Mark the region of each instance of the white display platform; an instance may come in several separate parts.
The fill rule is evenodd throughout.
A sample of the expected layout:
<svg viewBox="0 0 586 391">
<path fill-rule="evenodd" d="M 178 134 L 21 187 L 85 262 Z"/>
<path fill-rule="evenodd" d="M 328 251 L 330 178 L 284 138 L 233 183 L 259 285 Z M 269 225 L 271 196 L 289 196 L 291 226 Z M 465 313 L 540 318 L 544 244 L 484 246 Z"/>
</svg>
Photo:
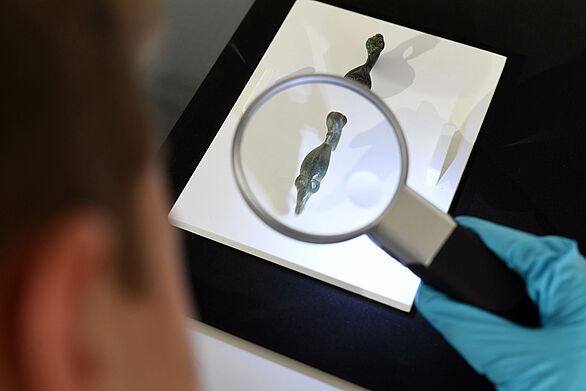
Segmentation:
<svg viewBox="0 0 586 391">
<path fill-rule="evenodd" d="M 505 63 L 505 57 L 475 48 L 310 0 L 297 0 L 191 178 L 170 212 L 169 219 L 175 226 L 212 239 L 405 311 L 410 311 L 420 279 L 363 236 L 343 243 L 324 245 L 303 243 L 288 238 L 270 229 L 247 206 L 238 191 L 231 168 L 231 143 L 238 122 L 251 100 L 277 80 L 299 74 L 322 73 L 341 75 L 366 61 L 365 40 L 379 32 L 385 37 L 385 48 L 371 73 L 374 93 L 381 97 L 396 115 L 405 133 L 409 155 L 408 185 L 446 212 L 454 195 Z M 375 152 L 365 149 L 365 154 Z"/>
</svg>

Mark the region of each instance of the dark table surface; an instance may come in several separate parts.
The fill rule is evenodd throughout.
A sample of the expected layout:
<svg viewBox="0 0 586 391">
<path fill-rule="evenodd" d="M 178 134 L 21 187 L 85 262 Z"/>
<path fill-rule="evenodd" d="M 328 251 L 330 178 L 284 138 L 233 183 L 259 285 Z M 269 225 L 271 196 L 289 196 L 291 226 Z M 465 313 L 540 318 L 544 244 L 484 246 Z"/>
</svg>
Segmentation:
<svg viewBox="0 0 586 391">
<path fill-rule="evenodd" d="M 507 56 L 507 63 L 450 211 L 454 215 L 473 215 L 535 233 L 561 235 L 577 239 L 583 253 L 586 246 L 586 114 L 586 1 L 510 1 L 340 0 L 327 3 Z M 369 389 L 421 390 L 438 389 L 491 390 L 491 383 L 475 372 L 415 310 L 407 314 L 199 236 L 183 232 L 187 270 L 201 321 Z M 294 1 L 257 0 L 226 47 L 173 129 L 164 146 L 169 162 L 168 169 L 175 197 L 181 192 L 261 58 Z"/>
</svg>

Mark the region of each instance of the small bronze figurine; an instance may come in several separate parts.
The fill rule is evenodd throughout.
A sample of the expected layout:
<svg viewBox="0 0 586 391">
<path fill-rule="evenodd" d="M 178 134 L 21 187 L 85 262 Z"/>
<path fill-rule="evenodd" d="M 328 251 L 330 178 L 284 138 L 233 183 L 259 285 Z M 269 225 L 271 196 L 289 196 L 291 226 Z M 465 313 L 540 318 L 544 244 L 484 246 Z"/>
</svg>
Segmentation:
<svg viewBox="0 0 586 391">
<path fill-rule="evenodd" d="M 300 174 L 295 181 L 295 185 L 297 189 L 297 195 L 295 211 L 296 214 L 300 214 L 303 210 L 307 201 L 313 193 L 315 193 L 319 190 L 320 182 L 326 174 L 329 164 L 332 148 L 330 145 L 324 142 L 319 146 L 312 150 L 304 159 L 301 165 Z"/>
<path fill-rule="evenodd" d="M 342 114 L 338 112 L 330 112 L 326 119 L 326 123 L 328 131 L 325 141 L 319 146 L 312 150 L 304 159 L 301 165 L 300 174 L 295 181 L 295 185 L 297 189 L 297 195 L 295 213 L 300 214 L 303 210 L 307 201 L 312 194 L 316 193 L 319 189 L 321 181 L 324 177 L 328 169 L 332 150 L 336 148 L 343 128 L 347 122 L 347 118 Z"/>
<path fill-rule="evenodd" d="M 372 84 L 370 74 L 371 69 L 373 68 L 381 53 L 385 45 L 383 36 L 379 33 L 368 39 L 366 45 L 368 56 L 366 63 L 349 71 L 344 77 L 354 80 L 366 86 L 371 89 Z"/>
<path fill-rule="evenodd" d="M 322 144 L 311 151 L 304 159 L 301 165 L 300 174 L 295 181 L 295 185 L 297 189 L 297 195 L 295 213 L 300 214 L 304 209 L 306 203 L 310 196 L 319 190 L 321 181 L 324 177 L 328 169 L 332 150 L 336 150 L 343 128 L 347 122 L 346 116 L 339 112 L 331 111 L 326 118 L 326 123 L 328 131 L 325 140 Z M 348 72 L 344 77 L 360 82 L 370 89 L 372 85 L 371 81 L 370 72 L 378 59 L 380 54 L 384 48 L 384 39 L 381 34 L 377 34 L 367 40 L 366 45 L 368 56 L 366 63 Z"/>
</svg>

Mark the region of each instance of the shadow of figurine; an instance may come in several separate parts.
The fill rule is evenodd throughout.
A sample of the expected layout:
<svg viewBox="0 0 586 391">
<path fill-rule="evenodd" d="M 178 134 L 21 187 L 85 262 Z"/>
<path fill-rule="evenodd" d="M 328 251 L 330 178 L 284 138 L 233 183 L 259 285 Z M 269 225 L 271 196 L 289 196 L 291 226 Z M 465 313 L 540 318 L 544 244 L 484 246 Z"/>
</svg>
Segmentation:
<svg viewBox="0 0 586 391">
<path fill-rule="evenodd" d="M 384 99 L 398 94 L 412 85 L 415 79 L 415 71 L 408 62 L 413 59 L 431 50 L 440 42 L 439 38 L 425 34 L 421 34 L 399 44 L 395 48 L 380 56 L 377 67 L 372 70 L 372 76 L 375 81 L 375 87 L 373 90 L 378 96 Z"/>
<path fill-rule="evenodd" d="M 343 152 L 353 149 L 361 150 L 361 155 L 339 182 L 335 184 L 335 190 L 329 192 L 328 196 L 322 200 L 321 205 L 322 210 L 326 211 L 337 207 L 347 199 L 347 193 L 346 188 L 351 178 L 355 173 L 364 172 L 372 173 L 382 184 L 390 175 L 396 175 L 400 166 L 392 167 L 386 164 L 380 164 L 389 162 L 388 156 L 399 156 L 400 152 L 394 141 L 392 131 L 387 122 L 382 120 L 369 128 L 354 132 L 349 132 L 340 153 L 336 155 L 333 159 L 346 159 Z M 373 142 L 374 139 L 379 142 Z M 400 157 L 396 159 L 399 161 Z"/>
</svg>

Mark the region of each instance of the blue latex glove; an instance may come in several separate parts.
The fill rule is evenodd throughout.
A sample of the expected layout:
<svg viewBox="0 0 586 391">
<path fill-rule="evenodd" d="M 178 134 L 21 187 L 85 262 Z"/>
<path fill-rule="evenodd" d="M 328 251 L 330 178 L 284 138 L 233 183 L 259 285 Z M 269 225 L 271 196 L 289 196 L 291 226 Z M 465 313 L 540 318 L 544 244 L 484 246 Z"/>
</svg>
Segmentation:
<svg viewBox="0 0 586 391">
<path fill-rule="evenodd" d="M 586 258 L 580 254 L 574 241 L 560 237 L 540 237 L 471 217 L 457 218 L 459 223 L 477 233 L 484 243 L 512 269 L 519 273 L 525 281 L 529 296 L 539 307 L 542 328 L 533 329 L 523 327 L 478 308 L 454 300 L 422 283 L 416 298 L 416 305 L 422 314 L 471 365 L 477 372 L 486 375 L 499 390 L 549 390 L 586 390 Z"/>
</svg>

